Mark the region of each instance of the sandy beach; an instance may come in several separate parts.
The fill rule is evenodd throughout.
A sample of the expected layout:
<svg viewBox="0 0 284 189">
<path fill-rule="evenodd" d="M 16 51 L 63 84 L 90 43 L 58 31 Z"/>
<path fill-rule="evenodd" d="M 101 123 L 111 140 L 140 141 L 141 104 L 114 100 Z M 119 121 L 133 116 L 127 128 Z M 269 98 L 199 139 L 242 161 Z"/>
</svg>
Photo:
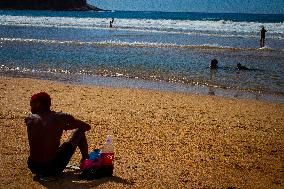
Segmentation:
<svg viewBox="0 0 284 189">
<path fill-rule="evenodd" d="M 284 188 L 284 124 L 284 104 L 241 99 L 148 90 L 104 87 L 87 85 L 76 85 L 51 81 L 39 80 L 22 78 L 0 77 L 0 105 L 1 147 L 0 188 Z M 46 91 L 52 96 L 52 110 L 67 112 L 91 124 L 92 128 L 87 134 L 90 149 L 103 143 L 107 134 L 113 135 L 115 150 L 115 164 L 114 177 L 91 181 L 81 181 L 77 179 L 78 173 L 67 169 L 58 181 L 47 183 L 40 183 L 33 180 L 33 176 L 27 167 L 26 163 L 29 152 L 26 129 L 24 118 L 29 112 L 29 99 L 32 94 L 40 91 Z M 79 162 L 80 157 L 77 150 L 71 161 L 75 164 Z M 63 138 L 66 139 L 70 132 L 65 132 Z"/>
</svg>

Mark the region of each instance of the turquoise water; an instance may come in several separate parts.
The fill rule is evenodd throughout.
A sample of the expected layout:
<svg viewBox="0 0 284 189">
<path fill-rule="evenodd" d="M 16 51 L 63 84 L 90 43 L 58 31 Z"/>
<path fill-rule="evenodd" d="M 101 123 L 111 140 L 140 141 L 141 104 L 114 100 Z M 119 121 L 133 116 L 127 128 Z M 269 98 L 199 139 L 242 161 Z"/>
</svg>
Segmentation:
<svg viewBox="0 0 284 189">
<path fill-rule="evenodd" d="M 240 22 L 244 21 L 245 22 L 252 22 L 273 23 L 278 23 L 284 21 L 284 14 L 247 14 L 225 13 L 202 13 L 194 12 L 196 13 L 186 12 L 161 12 L 145 11 L 147 12 L 139 11 L 124 11 L 102 12 L 98 12 L 86 11 L 82 12 L 66 11 L 63 12 L 57 11 L 13 11 L 0 10 L 0 15 L 23 16 L 32 16 L 65 17 L 90 18 L 88 17 L 105 18 L 143 19 L 152 19 L 159 20 L 163 19 L 170 20 L 200 20 L 198 21 L 207 20 L 216 21 L 223 20 Z"/>
<path fill-rule="evenodd" d="M 0 11 L 0 74 L 5 75 L 45 78 L 83 83 L 118 86 L 160 89 L 178 91 L 204 93 L 212 95 L 220 95 L 281 101 L 283 103 L 284 89 L 284 15 L 221 14 L 193 13 L 134 12 L 66 12 L 44 11 Z M 266 47 L 259 49 L 259 29 L 264 25 L 268 31 L 266 37 Z M 220 69 L 213 71 L 207 68 L 212 58 L 218 58 Z M 247 66 L 251 70 L 239 70 L 235 68 L 237 63 Z M 113 29 L 109 27 L 109 22 L 111 17 L 115 18 Z"/>
</svg>

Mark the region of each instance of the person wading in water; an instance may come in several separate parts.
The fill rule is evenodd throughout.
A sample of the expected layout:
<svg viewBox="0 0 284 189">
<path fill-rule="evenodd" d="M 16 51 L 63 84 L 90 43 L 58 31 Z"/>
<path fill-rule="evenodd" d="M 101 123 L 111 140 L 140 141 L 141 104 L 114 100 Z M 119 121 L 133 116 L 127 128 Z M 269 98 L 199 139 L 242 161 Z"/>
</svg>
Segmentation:
<svg viewBox="0 0 284 189">
<path fill-rule="evenodd" d="M 112 20 L 111 19 L 109 27 L 112 28 L 113 27 L 112 23 L 113 25 L 114 19 L 113 17 Z"/>
<path fill-rule="evenodd" d="M 261 36 L 260 41 L 260 46 L 261 48 L 265 46 L 265 34 L 267 31 L 264 27 L 263 25 L 262 28 L 260 32 Z"/>
</svg>

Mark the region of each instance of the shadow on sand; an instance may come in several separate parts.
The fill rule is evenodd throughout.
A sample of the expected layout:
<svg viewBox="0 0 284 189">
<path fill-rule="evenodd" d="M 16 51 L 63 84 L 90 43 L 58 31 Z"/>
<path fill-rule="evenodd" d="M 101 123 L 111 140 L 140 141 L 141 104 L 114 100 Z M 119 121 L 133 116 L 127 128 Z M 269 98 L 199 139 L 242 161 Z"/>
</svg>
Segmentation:
<svg viewBox="0 0 284 189">
<path fill-rule="evenodd" d="M 34 182 L 35 181 L 39 183 L 45 187 L 51 189 L 60 189 L 64 188 L 73 189 L 87 189 L 96 187 L 100 185 L 108 182 L 112 182 L 121 184 L 126 185 L 135 185 L 133 184 L 135 183 L 117 176 L 107 177 L 99 179 L 87 181 L 88 180 L 80 180 L 79 177 L 79 172 L 75 171 L 69 171 L 62 173 L 62 174 L 57 180 L 49 182 L 39 180 L 34 178 Z"/>
</svg>

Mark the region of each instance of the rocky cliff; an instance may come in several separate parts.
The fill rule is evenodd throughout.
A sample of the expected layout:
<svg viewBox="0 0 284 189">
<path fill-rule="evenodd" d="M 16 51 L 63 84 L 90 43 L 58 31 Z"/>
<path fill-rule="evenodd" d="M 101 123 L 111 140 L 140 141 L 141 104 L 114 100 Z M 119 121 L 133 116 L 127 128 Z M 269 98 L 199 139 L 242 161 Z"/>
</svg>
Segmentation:
<svg viewBox="0 0 284 189">
<path fill-rule="evenodd" d="M 0 9 L 19 9 L 19 10 L 23 9 L 42 10 L 97 10 L 95 11 L 102 10 L 98 8 L 87 4 L 86 0 L 0 0 Z"/>
</svg>

